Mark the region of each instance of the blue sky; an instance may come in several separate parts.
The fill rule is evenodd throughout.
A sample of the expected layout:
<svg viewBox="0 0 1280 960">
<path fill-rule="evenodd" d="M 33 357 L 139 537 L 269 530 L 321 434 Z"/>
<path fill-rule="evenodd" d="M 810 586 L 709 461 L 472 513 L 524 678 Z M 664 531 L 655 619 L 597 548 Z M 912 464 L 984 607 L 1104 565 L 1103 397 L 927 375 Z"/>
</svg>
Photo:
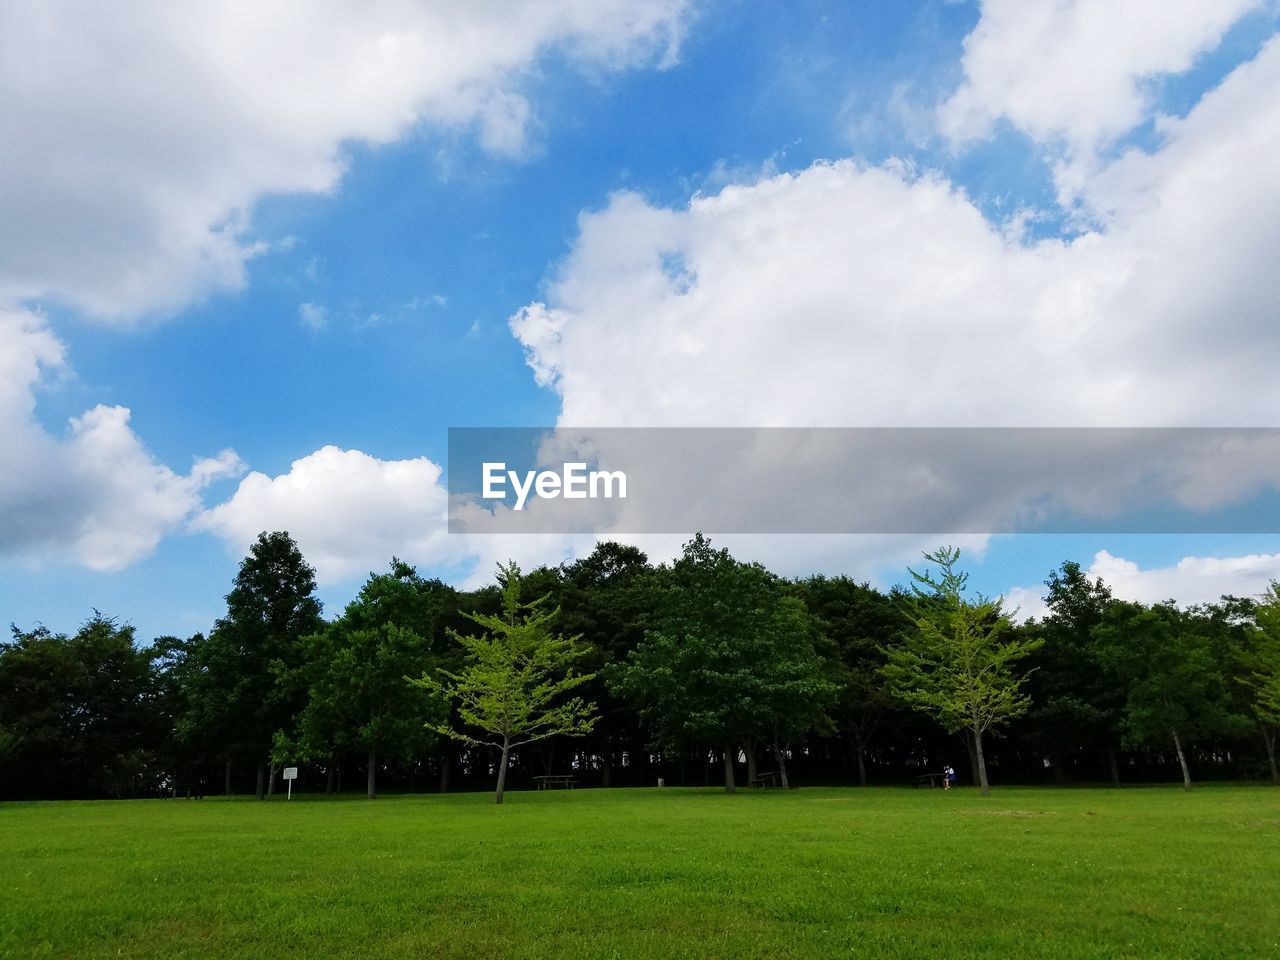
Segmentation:
<svg viewBox="0 0 1280 960">
<path fill-rule="evenodd" d="M 1064 297 L 1036 292 L 1079 269 L 1090 307 L 1051 322 L 1080 328 L 1063 349 L 1100 337 L 1053 378 L 1063 392 L 1026 401 L 1030 422 L 1226 424 L 1234 390 L 1245 386 L 1249 425 L 1276 425 L 1277 403 L 1251 379 L 1266 341 L 1241 354 L 1207 355 L 1190 382 L 1176 347 L 1221 318 L 1142 318 L 1126 285 L 1153 261 L 1191 285 L 1177 298 L 1197 305 L 1267 269 L 1262 250 L 1280 201 L 1267 182 L 1218 206 L 1256 211 L 1232 255 L 1212 264 L 1191 241 L 1165 250 L 1144 198 L 1176 187 L 1206 157 L 1202 128 L 1250 136 L 1205 190 L 1251 182 L 1258 151 L 1273 150 L 1272 111 L 1238 109 L 1274 59 L 1275 7 L 1243 1 L 1212 17 L 1190 4 L 1132 3 L 1134 14 L 1096 35 L 1096 3 L 1062 4 L 1050 29 L 1006 3 L 658 2 L 643 23 L 622 3 L 578 25 L 486 15 L 469 24 L 333 5 L 293 10 L 300 29 L 263 40 L 265 47 L 420 32 L 429 50 L 466 26 L 475 47 L 466 65 L 415 92 L 421 68 L 389 59 L 382 88 L 355 94 L 358 76 L 301 56 L 298 77 L 273 76 L 269 64 L 208 74 L 175 79 L 172 99 L 148 87 L 177 49 L 199 58 L 205 32 L 144 4 L 122 7 L 133 50 L 101 36 L 86 68 L 39 80 L 22 44 L 52 28 L 51 63 L 93 35 L 67 5 L 38 27 L 17 10 L 1 16 L 6 143 L 48 123 L 0 176 L 0 223 L 50 222 L 47 238 L 0 228 L 0 314 L 21 318 L 0 332 L 14 358 L 58 342 L 61 360 L 15 367 L 8 485 L 1 484 L 0 620 L 68 629 L 96 608 L 137 624 L 143 637 L 205 629 L 218 614 L 249 530 L 301 515 L 300 542 L 320 544 L 322 593 L 331 612 L 352 596 L 372 557 L 398 553 L 430 573 L 472 583 L 506 545 L 443 547 L 436 531 L 379 519 L 381 534 L 344 548 L 340 527 L 359 524 L 366 502 L 309 480 L 292 466 L 327 447 L 367 454 L 370 478 L 418 458 L 443 464 L 448 426 L 539 426 L 593 412 L 597 423 L 728 423 L 738 375 L 717 386 L 718 357 L 759 372 L 759 392 L 778 392 L 772 422 L 916 422 L 913 358 L 899 341 L 850 335 L 858 324 L 906 325 L 919 304 L 892 305 L 806 330 L 793 358 L 739 345 L 728 320 L 752 331 L 740 342 L 765 344 L 787 305 L 755 314 L 708 288 L 692 326 L 710 391 L 681 409 L 660 374 L 671 301 L 647 300 L 610 273 L 611 244 L 650 229 L 672 233 L 655 241 L 724 274 L 718 251 L 755 234 L 690 208 L 690 198 L 740 189 L 742 217 L 768 192 L 833 191 L 844 220 L 791 219 L 798 265 L 769 301 L 810 284 L 835 273 L 860 202 L 893 234 L 895 202 L 959 231 L 975 211 L 995 239 L 1025 224 L 996 262 L 963 266 L 962 275 L 1041 270 L 1026 298 L 999 310 L 1053 312 Z M 1271 536 L 1075 536 L 1002 537 L 975 546 L 975 585 L 1023 600 L 1061 559 L 1124 558 L 1101 566 L 1137 597 L 1200 600 L 1227 587 L 1248 593 L 1280 573 L 1280 542 Z M 785 569 L 843 570 L 891 584 L 918 544 L 882 549 L 778 546 L 761 557 Z M 939 422 L 1025 421 L 1012 391 L 1024 376 L 1011 350 L 1007 390 L 979 372 L 969 389 L 991 398 L 947 407 Z M 563 321 L 549 380 L 540 384 L 525 355 L 542 341 L 512 332 L 510 318 L 540 302 Z M 66 424 L 101 404 L 131 411 L 104 454 L 74 444 Z M 832 380 L 824 358 L 862 342 L 850 379 L 900 370 L 882 386 L 804 394 L 805 378 Z M 279 520 L 242 486 L 250 472 L 300 480 L 278 496 L 325 495 Z M 1105 260 L 1133 265 L 1120 279 L 1055 248 L 1092 232 L 1121 251 Z M 193 461 L 229 449 L 239 458 L 195 491 L 153 472 L 185 477 Z M 88 465 L 62 505 L 31 507 L 49 477 L 73 462 Z M 202 160 L 158 146 L 203 124 L 224 153 Z M 149 524 L 139 546 L 117 552 L 74 531 L 128 529 Z M 1276 288 L 1263 282 L 1256 302 L 1224 305 L 1233 316 L 1275 318 Z M 1075 42 L 1100 58 L 1056 78 L 1056 45 Z M 853 262 L 820 303 L 876 287 Z M 573 547 L 522 543 L 521 560 L 559 562 Z M 977 316 L 971 341 L 1009 348 L 1010 338 Z M 599 407 L 594 377 L 630 392 L 628 402 Z M 885 169 L 903 198 L 870 206 Z M 908 243 L 898 289 L 934 282 L 913 270 Z M 104 113 L 101 131 L 71 122 L 87 104 Z M 234 13 L 237 31 L 265 30 L 245 8 Z M 824 181 L 814 164 L 848 161 L 854 166 Z M 334 115 L 290 123 L 330 97 Z M 385 500 L 429 508 L 400 485 Z M 970 112 L 946 106 L 961 88 L 972 89 Z M 491 104 L 517 104 L 515 132 Z M 1154 24 L 1181 16 L 1187 26 L 1164 37 Z M 1223 250 L 1212 222 L 1196 242 Z M 134 496 L 165 498 L 162 519 Z M 1195 111 L 1210 99 L 1224 102 L 1217 119 Z M 1103 45 L 1098 38 L 1127 30 L 1133 42 Z M 1136 115 L 1114 107 L 1137 90 Z M 1109 383 L 1095 407 L 1079 399 Z M 926 196 L 930 176 L 947 186 Z"/>
</svg>

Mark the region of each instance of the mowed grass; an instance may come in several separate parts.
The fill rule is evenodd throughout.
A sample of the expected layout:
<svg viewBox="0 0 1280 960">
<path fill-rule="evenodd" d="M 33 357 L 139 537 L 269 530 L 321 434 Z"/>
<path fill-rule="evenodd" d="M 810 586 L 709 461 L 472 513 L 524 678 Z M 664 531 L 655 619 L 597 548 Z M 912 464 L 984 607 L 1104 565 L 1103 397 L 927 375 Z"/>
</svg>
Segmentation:
<svg viewBox="0 0 1280 960">
<path fill-rule="evenodd" d="M 269 799 L 0 804 L 0 957 L 644 958 L 649 957 L 1280 957 L 1280 790 L 1264 787 L 1203 787 L 1186 796 L 1180 789 L 998 789 L 985 801 L 972 790 L 810 789 L 737 794 L 687 789 L 512 793 L 500 808 L 486 795 Z"/>
</svg>

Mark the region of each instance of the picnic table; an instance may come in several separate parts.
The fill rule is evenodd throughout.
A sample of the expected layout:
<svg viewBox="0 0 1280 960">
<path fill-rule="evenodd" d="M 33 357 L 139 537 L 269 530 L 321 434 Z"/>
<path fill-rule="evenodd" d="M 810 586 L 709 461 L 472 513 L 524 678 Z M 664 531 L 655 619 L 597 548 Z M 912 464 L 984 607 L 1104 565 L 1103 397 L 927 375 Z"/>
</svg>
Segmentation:
<svg viewBox="0 0 1280 960">
<path fill-rule="evenodd" d="M 552 789 L 556 787 L 561 787 L 567 789 L 573 789 L 576 784 L 576 780 L 573 775 L 543 775 L 533 777 L 537 790 Z"/>
<path fill-rule="evenodd" d="M 915 783 L 916 788 L 926 787 L 931 788 L 938 788 L 942 787 L 945 779 L 945 775 L 940 773 L 931 773 L 918 776 Z"/>
<path fill-rule="evenodd" d="M 773 788 L 777 786 L 777 774 L 774 772 L 765 772 L 758 775 L 750 780 L 750 786 L 757 789 L 762 788 Z"/>
</svg>

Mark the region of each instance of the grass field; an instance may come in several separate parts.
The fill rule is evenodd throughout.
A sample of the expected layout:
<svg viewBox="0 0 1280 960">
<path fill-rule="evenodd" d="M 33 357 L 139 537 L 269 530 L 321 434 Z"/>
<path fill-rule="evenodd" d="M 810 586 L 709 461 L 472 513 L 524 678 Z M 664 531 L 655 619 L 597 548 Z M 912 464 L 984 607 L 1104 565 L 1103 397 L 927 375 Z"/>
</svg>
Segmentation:
<svg viewBox="0 0 1280 960">
<path fill-rule="evenodd" d="M 999 789 L 985 802 L 974 792 L 812 789 L 738 794 L 679 789 L 515 793 L 499 808 L 486 795 L 392 797 L 375 801 L 319 798 L 0 804 L 0 957 L 455 957 L 459 958 L 830 957 L 1280 957 L 1280 790 L 1263 787 L 1205 787 L 1187 795 L 1176 789 Z"/>
</svg>

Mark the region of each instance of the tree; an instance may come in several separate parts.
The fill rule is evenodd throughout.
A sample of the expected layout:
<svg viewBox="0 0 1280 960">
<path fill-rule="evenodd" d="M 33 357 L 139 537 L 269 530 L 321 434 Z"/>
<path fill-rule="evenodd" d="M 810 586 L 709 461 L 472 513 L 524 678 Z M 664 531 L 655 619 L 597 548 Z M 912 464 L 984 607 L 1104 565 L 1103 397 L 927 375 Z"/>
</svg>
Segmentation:
<svg viewBox="0 0 1280 960">
<path fill-rule="evenodd" d="M 1091 579 L 1075 561 L 1066 561 L 1045 580 L 1047 591 L 1044 598 L 1051 612 L 1039 625 L 1039 634 L 1046 644 L 1033 658 L 1036 669 L 1029 686 L 1034 705 L 1030 713 L 1036 736 L 1052 750 L 1055 778 L 1063 780 L 1063 749 L 1093 743 L 1105 745 L 1113 784 L 1119 787 L 1119 773 L 1115 750 L 1120 736 L 1120 719 L 1123 693 L 1099 663 L 1095 631 L 1113 600 L 1109 587 L 1099 578 Z"/>
<path fill-rule="evenodd" d="M 903 613 L 904 606 L 900 594 L 889 595 L 844 576 L 832 577 L 814 576 L 796 583 L 796 590 L 832 644 L 833 679 L 839 691 L 835 712 L 842 730 L 848 734 L 853 746 L 860 786 L 867 785 L 867 751 L 885 715 L 898 704 L 887 686 L 882 670 L 885 663 L 884 648 L 890 645 L 909 624 Z"/>
<path fill-rule="evenodd" d="M 11 768 L 22 773 L 11 788 L 33 796 L 127 796 L 157 790 L 165 774 L 157 760 L 169 722 L 163 711 L 154 651 L 136 646 L 133 627 L 96 613 L 73 635 L 54 634 L 42 626 L 25 633 L 14 628 L 12 641 L 0 645 L 0 731 L 5 735 Z"/>
<path fill-rule="evenodd" d="M 786 745 L 822 722 L 836 692 L 813 648 L 814 623 L 801 600 L 786 595 L 785 585 L 760 565 L 740 562 L 699 534 L 685 546 L 681 558 L 661 572 L 660 607 L 643 641 L 611 675 L 615 691 L 638 707 L 641 718 L 661 746 L 679 748 L 712 745 L 723 749 L 726 792 L 736 791 L 732 761 L 742 743 L 758 736 L 771 744 L 784 777 Z"/>
<path fill-rule="evenodd" d="M 1146 607 L 1139 603 L 1113 602 L 1097 630 L 1099 660 L 1126 692 L 1123 707 L 1123 729 L 1126 742 L 1132 745 L 1173 744 L 1186 790 L 1193 788 L 1187 753 L 1188 745 L 1217 733 L 1228 733 L 1238 729 L 1241 718 L 1232 711 L 1229 671 L 1214 647 L 1212 614 L 1202 610 L 1181 611 L 1171 602 Z"/>
<path fill-rule="evenodd" d="M 1249 636 L 1249 641 L 1240 660 L 1245 670 L 1244 684 L 1249 694 L 1249 707 L 1263 735 L 1272 782 L 1280 785 L 1280 769 L 1277 765 L 1277 734 L 1280 730 L 1280 583 L 1273 581 L 1255 609 L 1256 626 Z"/>
<path fill-rule="evenodd" d="M 549 629 L 559 610 L 546 608 L 546 596 L 527 604 L 521 602 L 521 574 L 514 561 L 499 568 L 498 577 L 503 599 L 502 614 L 471 613 L 468 618 L 483 631 L 477 635 L 450 630 L 450 636 L 463 649 L 464 663 L 458 670 L 438 668 L 408 682 L 422 690 L 455 703 L 460 721 L 470 730 L 481 731 L 481 737 L 440 724 L 427 724 L 434 731 L 477 746 L 487 746 L 501 751 L 494 802 L 502 804 L 511 750 L 558 735 L 588 734 L 595 723 L 594 708 L 579 697 L 566 696 L 593 678 L 592 674 L 577 674 L 574 666 L 588 653 L 577 637 L 555 634 Z"/>
<path fill-rule="evenodd" d="M 367 758 L 367 796 L 372 800 L 377 794 L 376 775 L 380 756 L 410 758 L 432 748 L 435 738 L 425 725 L 440 721 L 438 703 L 418 696 L 404 681 L 404 676 L 425 673 L 435 662 L 430 643 L 443 598 L 453 592 L 438 581 L 426 581 L 409 565 L 393 558 L 390 573 L 372 575 L 340 619 L 302 640 L 303 662 L 296 672 L 306 691 L 306 703 L 298 718 L 294 737 L 280 736 L 276 755 L 295 755 L 307 759 L 321 759 L 332 765 L 338 753 L 359 749 Z"/>
<path fill-rule="evenodd" d="M 302 663 L 301 638 L 319 631 L 322 625 L 320 602 L 315 597 L 315 572 L 286 532 L 261 533 L 241 565 L 227 599 L 227 610 L 207 639 L 192 651 L 200 659 L 193 671 L 201 677 L 193 714 L 197 720 L 207 719 L 225 738 L 227 760 L 238 753 L 252 758 L 257 766 L 256 796 L 261 800 L 266 788 L 266 769 L 277 731 L 288 729 L 304 704 L 305 689 L 279 682 Z"/>
<path fill-rule="evenodd" d="M 913 581 L 909 617 L 913 626 L 897 645 L 886 649 L 884 673 L 897 697 L 934 718 L 949 732 L 966 731 L 973 744 L 979 782 L 983 796 L 990 794 L 983 742 L 984 733 L 1025 713 L 1031 702 L 1022 689 L 1027 674 L 1017 672 L 1017 664 L 1041 645 L 1042 640 L 1020 637 L 1003 608 L 1003 598 L 965 598 L 968 575 L 956 569 L 961 551 L 947 546 L 925 556 L 925 560 L 939 567 L 939 575 L 909 571 Z"/>
</svg>

